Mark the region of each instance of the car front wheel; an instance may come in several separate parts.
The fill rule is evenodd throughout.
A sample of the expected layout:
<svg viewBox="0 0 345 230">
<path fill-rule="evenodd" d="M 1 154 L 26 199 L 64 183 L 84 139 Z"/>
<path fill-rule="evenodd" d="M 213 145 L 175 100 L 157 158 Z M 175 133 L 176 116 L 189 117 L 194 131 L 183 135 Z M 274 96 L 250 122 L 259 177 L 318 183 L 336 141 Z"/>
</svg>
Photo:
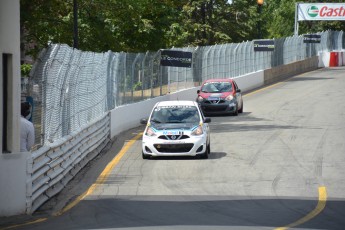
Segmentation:
<svg viewBox="0 0 345 230">
<path fill-rule="evenodd" d="M 242 101 L 241 108 L 238 112 L 241 113 L 243 113 L 243 103 Z"/>
<path fill-rule="evenodd" d="M 238 105 L 237 105 L 234 113 L 233 114 L 234 116 L 238 116 L 239 110 L 238 109 Z"/>
<path fill-rule="evenodd" d="M 145 159 L 149 159 L 150 157 L 150 155 L 145 154 L 142 150 L 142 158 Z"/>
<path fill-rule="evenodd" d="M 200 158 L 203 159 L 208 159 L 208 156 L 210 152 L 210 147 L 211 146 L 207 145 L 206 150 L 204 153 L 200 155 Z"/>
</svg>

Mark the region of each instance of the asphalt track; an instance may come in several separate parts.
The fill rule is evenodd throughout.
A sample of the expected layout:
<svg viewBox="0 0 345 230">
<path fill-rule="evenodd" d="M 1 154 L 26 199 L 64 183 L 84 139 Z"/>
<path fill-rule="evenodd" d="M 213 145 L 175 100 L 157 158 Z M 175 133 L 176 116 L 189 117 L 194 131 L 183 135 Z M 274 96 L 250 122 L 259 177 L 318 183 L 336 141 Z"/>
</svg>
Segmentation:
<svg viewBox="0 0 345 230">
<path fill-rule="evenodd" d="M 296 76 L 285 81 L 248 93 L 244 97 L 244 113 L 237 116 L 211 116 L 211 157 L 205 160 L 186 157 L 157 158 L 146 160 L 141 159 L 141 134 L 143 126 L 128 131 L 118 136 L 98 158 L 93 161 L 56 197 L 46 204 L 31 217 L 19 216 L 0 220 L 1 229 L 143 229 L 310 229 L 345 229 L 345 96 L 345 67 L 321 69 Z"/>
</svg>

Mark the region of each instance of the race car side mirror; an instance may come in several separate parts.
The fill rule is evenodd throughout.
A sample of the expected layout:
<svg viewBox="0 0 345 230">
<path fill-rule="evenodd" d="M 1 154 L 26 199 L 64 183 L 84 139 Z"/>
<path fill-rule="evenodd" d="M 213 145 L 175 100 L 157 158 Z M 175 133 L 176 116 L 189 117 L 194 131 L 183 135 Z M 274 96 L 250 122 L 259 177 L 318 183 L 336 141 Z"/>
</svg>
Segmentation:
<svg viewBox="0 0 345 230">
<path fill-rule="evenodd" d="M 148 120 L 147 118 L 144 118 L 140 119 L 140 124 L 145 124 L 143 125 L 147 124 Z"/>
<path fill-rule="evenodd" d="M 211 122 L 211 118 L 207 117 L 204 118 L 204 123 L 210 123 Z"/>
</svg>

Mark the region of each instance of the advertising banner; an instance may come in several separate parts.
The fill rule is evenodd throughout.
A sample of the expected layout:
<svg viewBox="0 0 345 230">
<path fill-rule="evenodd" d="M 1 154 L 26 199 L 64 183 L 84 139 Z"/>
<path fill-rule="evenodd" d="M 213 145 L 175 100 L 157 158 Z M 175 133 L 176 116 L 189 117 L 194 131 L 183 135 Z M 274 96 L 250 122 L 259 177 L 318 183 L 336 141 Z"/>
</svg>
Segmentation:
<svg viewBox="0 0 345 230">
<path fill-rule="evenodd" d="M 320 43 L 321 41 L 321 35 L 313 34 L 306 34 L 308 35 L 304 35 L 303 40 L 304 43 Z"/>
<path fill-rule="evenodd" d="M 345 3 L 299 3 L 298 6 L 298 21 L 323 20 L 345 20 Z"/>
<path fill-rule="evenodd" d="M 172 50 L 162 50 L 161 53 L 161 60 L 160 62 L 161 66 L 167 66 L 180 67 L 184 67 L 191 68 L 192 62 L 192 54 L 191 52 L 187 52 Z"/>
<path fill-rule="evenodd" d="M 275 46 L 274 44 L 274 40 L 254 40 L 254 51 L 274 51 Z"/>
</svg>

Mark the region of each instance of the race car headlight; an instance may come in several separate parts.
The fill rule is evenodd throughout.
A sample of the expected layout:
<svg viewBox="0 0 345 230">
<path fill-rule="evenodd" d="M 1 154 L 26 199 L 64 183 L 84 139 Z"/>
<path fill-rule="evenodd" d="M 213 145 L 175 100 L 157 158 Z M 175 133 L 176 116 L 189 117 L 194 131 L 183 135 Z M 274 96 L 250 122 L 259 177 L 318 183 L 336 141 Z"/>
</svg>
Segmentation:
<svg viewBox="0 0 345 230">
<path fill-rule="evenodd" d="M 198 136 L 203 134 L 203 130 L 201 126 L 199 125 L 191 134 L 191 135 Z"/>
<path fill-rule="evenodd" d="M 200 96 L 197 97 L 197 102 L 200 102 L 204 100 L 204 98 Z"/>
<path fill-rule="evenodd" d="M 230 95 L 226 97 L 225 100 L 228 101 L 232 101 L 234 99 L 233 95 Z"/>
<path fill-rule="evenodd" d="M 150 127 L 148 127 L 145 133 L 145 135 L 149 136 L 153 137 L 151 136 L 156 136 L 156 134 L 152 128 Z"/>
</svg>

